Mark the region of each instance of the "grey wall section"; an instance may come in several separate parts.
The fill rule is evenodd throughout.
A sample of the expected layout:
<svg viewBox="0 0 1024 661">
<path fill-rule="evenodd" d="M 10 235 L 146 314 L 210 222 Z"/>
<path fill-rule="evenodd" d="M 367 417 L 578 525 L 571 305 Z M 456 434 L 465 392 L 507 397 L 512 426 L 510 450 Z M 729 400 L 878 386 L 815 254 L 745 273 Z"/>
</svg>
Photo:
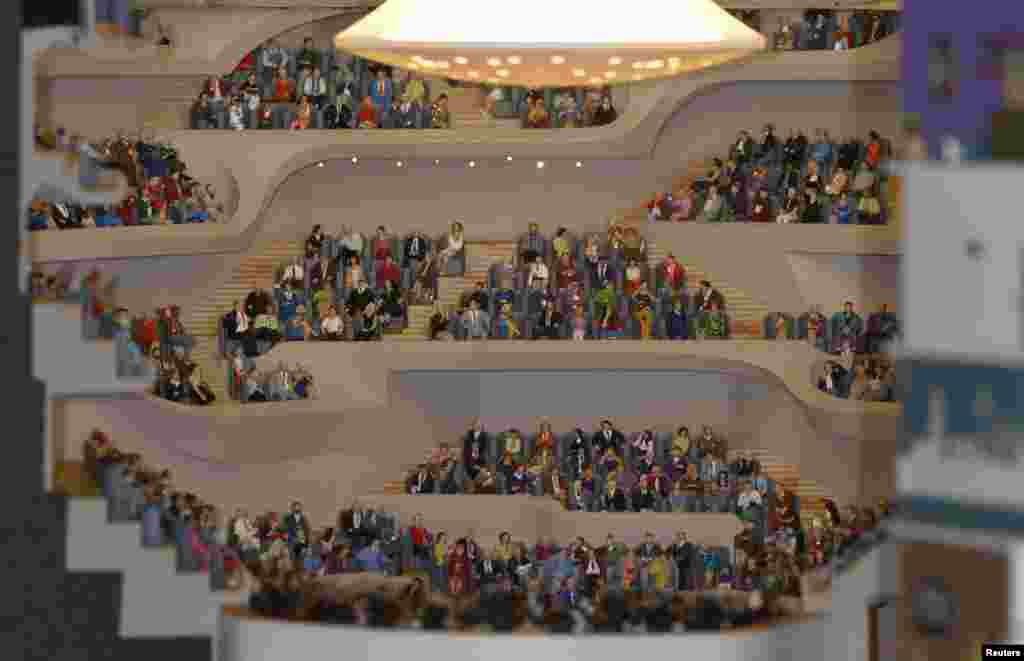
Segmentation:
<svg viewBox="0 0 1024 661">
<path fill-rule="evenodd" d="M 399 400 L 433 416 L 470 419 L 481 411 L 482 397 L 480 379 L 477 374 L 460 371 L 412 371 L 395 373 L 391 377 L 392 391 L 392 401 Z"/>
<path fill-rule="evenodd" d="M 492 431 L 518 425 L 532 430 L 540 418 L 548 418 L 560 433 L 581 425 L 588 429 L 602 417 L 612 418 L 627 431 L 638 431 L 640 426 L 722 424 L 737 414 L 736 395 L 741 392 L 745 398 L 766 396 L 769 388 L 748 382 L 749 378 L 725 371 L 699 370 L 559 370 L 467 371 L 421 370 L 397 372 L 392 377 L 393 391 L 406 402 L 437 416 L 467 419 L 479 415 Z"/>
<path fill-rule="evenodd" d="M 857 309 L 865 318 L 883 304 L 887 304 L 891 310 L 898 308 L 898 284 L 901 280 L 901 257 L 894 255 L 850 255 L 806 254 L 794 253 L 787 256 L 792 267 L 796 283 L 802 298 L 810 303 L 821 305 L 825 314 L 830 314 L 841 309 L 843 301 L 853 301 Z"/>
</svg>

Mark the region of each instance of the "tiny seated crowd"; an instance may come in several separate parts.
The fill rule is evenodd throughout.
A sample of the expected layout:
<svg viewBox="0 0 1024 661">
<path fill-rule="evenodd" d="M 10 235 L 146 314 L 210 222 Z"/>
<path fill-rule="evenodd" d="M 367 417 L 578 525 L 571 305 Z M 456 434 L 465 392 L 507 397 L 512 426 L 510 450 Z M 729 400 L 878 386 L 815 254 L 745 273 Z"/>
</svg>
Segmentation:
<svg viewBox="0 0 1024 661">
<path fill-rule="evenodd" d="M 34 270 L 30 277 L 30 292 L 35 302 L 75 302 L 81 305 L 82 335 L 85 340 L 108 339 L 114 341 L 117 378 L 156 378 L 155 394 L 172 401 L 204 405 L 215 402 L 214 394 L 204 379 L 198 364 L 190 360 L 190 353 L 196 342 L 181 323 L 179 306 L 160 306 L 153 317 L 142 315 L 131 316 L 128 309 L 116 304 L 117 277 L 104 280 L 99 270 L 93 268 L 81 277 L 76 291 L 73 287 L 75 273 L 73 268 L 66 267 L 51 276 L 40 270 Z"/>
<path fill-rule="evenodd" d="M 222 319 L 221 352 L 228 357 L 239 349 L 248 358 L 267 352 L 272 343 L 281 340 L 378 340 L 384 329 L 401 330 L 407 324 L 407 304 L 429 302 L 436 296 L 437 280 L 440 274 L 453 275 L 465 272 L 465 247 L 462 223 L 454 222 L 446 235 L 435 239 L 415 231 L 401 240 L 381 225 L 370 239 L 353 229 L 343 228 L 337 237 L 328 236 L 318 224 L 306 240 L 304 256 L 298 256 L 278 270 L 272 292 L 258 290 L 249 294 L 243 303 L 239 303 Z"/>
<path fill-rule="evenodd" d="M 694 337 L 725 338 L 730 334 L 723 295 L 705 280 L 693 294 L 687 293 L 685 269 L 671 253 L 655 268 L 648 266 L 647 243 L 635 228 L 612 223 L 606 234 L 592 233 L 578 238 L 562 226 L 550 240 L 541 233 L 538 223 L 530 223 L 528 230 L 518 241 L 517 255 L 491 266 L 488 282 L 477 282 L 476 289 L 463 293 L 457 310 L 447 311 L 437 303 L 427 330 L 431 339 L 477 340 L 482 339 L 648 339 L 652 338 L 685 339 Z"/>
<path fill-rule="evenodd" d="M 882 186 L 885 181 L 884 161 L 891 153 L 890 143 L 872 130 L 865 143 L 852 136 L 839 144 L 823 129 L 817 130 L 814 141 L 810 143 L 803 131 L 791 131 L 785 143 L 777 138 L 772 125 L 765 125 L 758 142 L 745 130 L 741 132 L 724 159 L 715 158 L 707 174 L 675 192 L 659 193 L 647 204 L 650 221 L 671 221 L 840 224 L 878 225 L 887 222 Z"/>
<path fill-rule="evenodd" d="M 784 18 L 779 18 L 779 26 L 773 36 L 774 47 L 778 50 L 846 50 L 856 48 L 876 42 L 899 31 L 902 13 L 895 11 L 879 11 L 857 10 L 844 15 L 830 9 L 808 9 L 798 21 L 786 22 Z"/>
<path fill-rule="evenodd" d="M 178 403 L 205 406 L 216 402 L 216 395 L 206 380 L 198 363 L 190 358 L 196 340 L 186 329 L 180 318 L 181 308 L 176 305 L 164 305 L 155 309 L 153 317 L 143 314 L 131 315 L 126 308 L 118 308 L 115 313 L 114 323 L 116 328 L 114 339 L 117 344 L 119 375 L 123 377 L 154 376 L 153 393 L 166 400 Z"/>
<path fill-rule="evenodd" d="M 885 535 L 878 524 L 892 513 L 883 500 L 877 508 L 848 508 L 845 517 L 832 505 L 827 520 L 815 520 L 809 532 L 800 531 L 798 543 L 782 544 L 774 536 L 758 540 L 749 526 L 736 537 L 734 549 L 708 548 L 691 542 L 681 530 L 670 543 L 660 544 L 652 533 L 645 533 L 636 547 L 609 535 L 600 547 L 578 537 L 563 545 L 548 537 L 529 546 L 502 532 L 493 548 L 482 546 L 473 533 L 450 541 L 446 532 L 426 529 L 419 514 L 396 538 L 381 540 L 369 533 L 364 522 L 375 514 L 354 503 L 340 514 L 336 528 L 325 529 L 311 549 L 301 544 L 291 556 L 283 552 L 251 566 L 261 585 L 250 597 L 250 608 L 260 615 L 292 621 L 390 628 L 481 633 L 681 633 L 686 631 L 731 629 L 803 614 L 803 576 L 810 570 L 820 582 L 851 565 Z M 336 579 L 368 567 L 378 581 L 343 582 Z"/>
<path fill-rule="evenodd" d="M 273 40 L 247 55 L 228 77 L 208 79 L 191 110 L 190 126 L 194 129 L 430 129 L 449 129 L 452 125 L 447 93 L 457 82 L 443 79 L 426 79 L 410 71 L 372 63 L 360 57 L 341 54 L 333 49 L 317 49 L 313 38 L 306 38 L 301 49 L 283 49 Z M 520 116 L 524 128 L 600 126 L 612 123 L 617 117 L 608 88 L 587 91 L 574 89 L 557 92 L 495 87 L 488 93 L 481 89 L 483 116 Z"/>
<path fill-rule="evenodd" d="M 142 545 L 146 547 L 173 545 L 176 549 L 176 569 L 181 572 L 209 572 L 212 588 L 217 590 L 241 588 L 245 578 L 239 555 L 229 544 L 223 514 L 214 506 L 205 502 L 194 494 L 174 489 L 170 471 L 156 469 L 144 463 L 140 455 L 120 451 L 105 432 L 95 430 L 83 443 L 83 455 L 85 476 L 107 501 L 110 521 L 114 523 L 139 521 L 142 529 Z"/>
<path fill-rule="evenodd" d="M 426 462 L 411 470 L 404 483 L 409 494 L 450 494 L 469 493 L 546 496 L 559 501 L 566 509 L 583 511 L 734 512 L 747 521 L 760 525 L 777 515 L 786 519 L 799 519 L 799 503 L 795 496 L 781 491 L 773 481 L 763 474 L 757 460 L 738 455 L 729 463 L 726 440 L 705 424 L 700 437 L 692 440 L 685 425 L 669 435 L 648 429 L 631 436 L 630 440 L 607 419 L 590 435 L 579 428 L 565 435 L 556 435 L 548 422 L 542 422 L 537 435 L 526 435 L 514 428 L 493 436 L 476 420 L 455 453 L 446 442 L 430 454 Z"/>
<path fill-rule="evenodd" d="M 884 352 L 889 344 L 899 339 L 901 335 L 901 322 L 886 304 L 882 304 L 878 311 L 869 315 L 866 324 L 862 316 L 856 312 L 855 305 L 852 301 L 844 301 L 840 310 L 829 318 L 822 313 L 820 305 L 812 305 L 809 311 L 795 318 L 787 313 L 771 313 L 764 318 L 764 339 L 795 339 L 806 340 L 823 352 L 838 355 L 848 350 L 856 354 L 876 354 Z"/>
<path fill-rule="evenodd" d="M 701 549 L 680 532 L 670 545 L 660 546 L 650 532 L 639 546 L 632 548 L 610 536 L 599 549 L 578 538 L 562 548 L 552 540 L 539 540 L 532 550 L 503 533 L 493 551 L 484 550 L 471 533 L 449 545 L 445 532 L 427 530 L 418 514 L 407 528 L 400 528 L 398 517 L 354 504 L 339 513 L 337 525 L 315 537 L 298 501 L 283 518 L 272 513 L 253 521 L 241 509 L 226 523 L 218 509 L 190 493 L 173 490 L 170 472 L 145 465 L 139 455 L 121 452 L 106 434 L 96 429 L 83 444 L 84 473 L 107 501 L 111 522 L 141 522 L 143 546 L 173 545 L 176 549 L 176 569 L 183 572 L 209 572 L 212 589 L 238 589 L 252 574 L 258 582 L 249 604 L 256 611 L 270 616 L 349 624 L 375 622 L 357 615 L 367 602 L 341 604 L 322 590 L 331 575 L 361 572 L 372 574 L 430 574 L 434 609 L 464 610 L 468 599 L 493 596 L 528 598 L 539 625 L 554 622 L 558 614 L 579 613 L 591 619 L 590 626 L 553 629 L 561 632 L 601 630 L 593 614 L 621 598 L 664 607 L 667 599 L 681 607 L 683 618 L 674 620 L 678 626 L 659 630 L 712 629 L 751 623 L 750 607 L 760 611 L 767 602 L 781 607 L 784 596 L 797 601 L 761 615 L 799 614 L 800 573 L 810 567 L 824 565 L 869 535 L 889 509 L 883 501 L 879 510 L 849 508 L 845 518 L 832 506 L 827 521 L 815 521 L 811 533 L 799 544 L 779 545 L 774 538 L 758 539 L 750 525 L 737 537 L 734 549 Z M 447 616 L 417 623 L 423 628 L 446 629 Z M 413 625 L 415 618 L 404 621 L 376 622 L 375 626 Z M 739 605 L 740 616 L 723 605 Z M 379 594 L 369 600 L 379 604 Z"/>
<path fill-rule="evenodd" d="M 816 383 L 818 389 L 835 397 L 857 401 L 878 402 L 897 402 L 897 377 L 893 359 L 886 354 L 854 357 L 853 351 L 845 350 L 840 355 L 839 359 L 826 361 Z"/>
<path fill-rule="evenodd" d="M 766 319 L 766 337 L 774 325 L 776 337 L 793 337 L 794 324 L 798 337 L 805 337 L 818 348 L 838 357 L 826 361 L 820 373 L 815 375 L 814 381 L 819 390 L 838 397 L 859 401 L 882 402 L 896 401 L 896 373 L 893 361 L 887 351 L 890 344 L 901 338 L 901 322 L 886 304 L 881 305 L 879 311 L 870 315 L 866 324 L 861 316 L 855 312 L 853 302 L 846 301 L 841 311 L 828 320 L 816 305 L 794 323 L 792 318 L 784 314 L 773 315 Z"/>
<path fill-rule="evenodd" d="M 116 171 L 123 174 L 132 192 L 115 207 L 82 207 L 69 200 L 33 199 L 28 212 L 28 228 L 33 231 L 56 229 L 91 228 L 218 222 L 224 220 L 225 209 L 211 184 L 204 185 L 189 174 L 185 162 L 179 159 L 177 150 L 173 145 L 139 137 L 133 140 L 122 134 L 91 145 L 75 134 L 70 136 L 61 128 L 49 133 L 37 128 L 36 143 L 40 149 L 63 152 L 78 164 L 83 186 L 96 186 L 103 171 Z"/>
</svg>

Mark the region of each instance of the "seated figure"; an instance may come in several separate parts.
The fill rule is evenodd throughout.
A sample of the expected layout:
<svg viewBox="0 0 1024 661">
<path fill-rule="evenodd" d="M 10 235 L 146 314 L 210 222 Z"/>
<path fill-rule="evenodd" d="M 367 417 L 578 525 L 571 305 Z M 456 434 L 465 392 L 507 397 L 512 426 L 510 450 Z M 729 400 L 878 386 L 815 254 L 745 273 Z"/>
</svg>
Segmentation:
<svg viewBox="0 0 1024 661">
<path fill-rule="evenodd" d="M 618 323 L 618 297 L 610 282 L 606 282 L 593 296 L 593 321 L 595 325 L 593 335 L 599 339 L 603 339 L 615 332 L 615 327 Z"/>
<path fill-rule="evenodd" d="M 375 129 L 379 127 L 378 120 L 378 110 L 371 96 L 367 96 L 362 101 L 357 118 L 357 127 L 363 129 Z"/>
<path fill-rule="evenodd" d="M 865 327 L 862 318 L 854 310 L 852 301 L 846 301 L 842 311 L 832 317 L 832 349 L 833 353 L 839 353 L 848 348 L 856 351 Z"/>
<path fill-rule="evenodd" d="M 682 297 L 673 297 L 665 322 L 665 330 L 666 334 L 669 339 L 688 339 L 689 333 L 688 319 L 685 305 Z"/>
<path fill-rule="evenodd" d="M 502 339 L 519 339 L 521 336 L 521 331 L 510 302 L 505 302 L 500 305 L 494 319 L 494 337 Z"/>
<path fill-rule="evenodd" d="M 451 129 L 451 116 L 448 107 L 448 99 L 447 94 L 441 93 L 431 107 L 431 127 L 435 129 Z"/>
<path fill-rule="evenodd" d="M 569 322 L 573 341 L 581 341 L 587 339 L 588 329 L 591 321 L 587 317 L 585 309 L 582 303 L 577 303 L 572 306 L 572 315 Z"/>
<path fill-rule="evenodd" d="M 554 238 L 551 242 L 552 251 L 555 258 L 561 260 L 562 257 L 573 257 L 575 254 L 575 242 L 564 227 L 559 227 Z"/>
<path fill-rule="evenodd" d="M 343 339 L 344 335 L 344 321 L 338 313 L 336 306 L 330 305 L 327 310 L 320 323 L 320 338 L 329 341 L 339 341 Z"/>
<path fill-rule="evenodd" d="M 464 228 L 461 222 L 456 221 L 452 223 L 444 241 L 444 248 L 438 252 L 437 257 L 440 271 L 449 275 L 453 274 L 449 267 L 449 262 L 463 253 L 464 247 Z M 465 268 L 464 262 L 461 268 Z"/>
<path fill-rule="evenodd" d="M 560 339 L 562 330 L 563 320 L 561 314 L 552 300 L 545 297 L 542 301 L 542 309 L 540 314 L 533 324 L 532 333 L 532 339 L 538 339 L 542 338 L 553 339 Z"/>
<path fill-rule="evenodd" d="M 636 260 L 631 259 L 627 264 L 624 273 L 624 281 L 623 285 L 624 291 L 627 296 L 632 296 L 639 288 L 644 279 L 644 271 Z"/>
<path fill-rule="evenodd" d="M 601 510 L 609 512 L 625 512 L 627 504 L 625 494 L 619 484 L 617 475 L 609 475 L 605 482 L 605 489 L 602 495 Z"/>
<path fill-rule="evenodd" d="M 569 254 L 563 254 L 557 258 L 558 260 L 556 267 L 556 285 L 557 289 L 562 290 L 567 289 L 580 280 L 579 274 L 576 268 L 574 260 Z"/>
<path fill-rule="evenodd" d="M 485 311 L 480 309 L 479 303 L 476 299 L 472 299 L 468 310 L 463 313 L 462 318 L 463 331 L 466 339 L 485 339 L 490 336 L 491 328 L 491 320 L 489 314 Z"/>
<path fill-rule="evenodd" d="M 549 245 L 547 239 L 540 233 L 539 224 L 531 221 L 528 225 L 528 232 L 519 238 L 517 247 L 521 265 L 531 265 L 536 262 L 539 256 L 542 262 L 547 262 L 550 256 Z"/>
<path fill-rule="evenodd" d="M 711 310 L 703 314 L 700 320 L 700 329 L 704 338 L 712 338 L 723 339 L 727 337 L 728 333 L 727 319 L 719 307 L 717 303 L 712 303 Z"/>
<path fill-rule="evenodd" d="M 384 290 L 380 299 L 380 311 L 383 317 L 383 321 L 386 326 L 390 326 L 394 323 L 400 327 L 403 323 L 405 315 L 405 305 L 402 294 L 394 280 L 384 280 Z"/>
<path fill-rule="evenodd" d="M 771 209 L 771 205 L 767 190 L 762 189 L 758 191 L 752 201 L 751 222 L 756 222 L 761 223 L 772 222 Z"/>
<path fill-rule="evenodd" d="M 429 320 L 428 337 L 431 340 L 440 340 L 446 337 L 451 338 L 452 329 L 449 328 L 449 316 L 447 311 L 439 301 L 434 301 L 432 314 Z"/>
<path fill-rule="evenodd" d="M 301 341 L 309 339 L 311 335 L 311 328 L 306 318 L 306 306 L 301 304 L 296 307 L 295 314 L 284 324 L 285 328 L 285 338 L 290 341 Z"/>
<path fill-rule="evenodd" d="M 557 497 L 561 492 L 561 486 L 559 482 L 559 475 L 553 447 L 539 442 L 532 452 L 527 470 L 530 476 L 530 491 L 532 495 L 547 495 Z"/>
<path fill-rule="evenodd" d="M 677 293 L 685 286 L 685 270 L 672 253 L 668 253 L 662 262 L 659 269 L 661 278 L 661 287 Z"/>
<path fill-rule="evenodd" d="M 651 339 L 652 335 L 652 327 L 654 320 L 654 312 L 655 300 L 648 291 L 646 282 L 641 282 L 639 287 L 633 295 L 633 304 L 634 316 L 639 326 L 639 338 L 643 340 Z"/>
<path fill-rule="evenodd" d="M 500 451 L 500 455 L 497 463 L 499 472 L 507 480 L 516 467 L 525 465 L 527 458 L 526 444 L 519 430 L 513 428 L 505 432 L 497 438 Z"/>
<path fill-rule="evenodd" d="M 277 370 L 270 375 L 267 384 L 269 399 L 275 401 L 287 401 L 300 399 L 294 390 L 294 380 L 290 371 L 283 362 L 280 362 Z"/>
<path fill-rule="evenodd" d="M 866 352 L 871 353 L 877 353 L 882 350 L 885 343 L 893 341 L 900 336 L 900 324 L 896 316 L 888 310 L 888 306 L 884 303 L 878 312 L 870 316 L 868 320 L 866 336 Z"/>
<path fill-rule="evenodd" d="M 646 254 L 647 244 L 635 227 L 629 226 L 623 229 L 622 234 L 622 245 L 623 255 L 626 260 L 634 260 L 638 262 L 644 261 Z"/>
</svg>

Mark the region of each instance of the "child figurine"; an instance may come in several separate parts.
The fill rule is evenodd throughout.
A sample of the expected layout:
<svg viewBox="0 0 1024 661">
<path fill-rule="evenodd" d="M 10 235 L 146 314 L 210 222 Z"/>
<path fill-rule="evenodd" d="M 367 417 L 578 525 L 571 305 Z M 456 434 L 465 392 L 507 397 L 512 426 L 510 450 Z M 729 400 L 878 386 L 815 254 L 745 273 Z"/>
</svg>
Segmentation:
<svg viewBox="0 0 1024 661">
<path fill-rule="evenodd" d="M 526 467 L 522 464 L 517 464 L 509 480 L 509 492 L 514 495 L 524 494 L 528 493 L 528 485 L 530 481 L 530 477 L 526 471 Z"/>
<path fill-rule="evenodd" d="M 578 488 L 578 499 L 577 503 L 580 510 L 589 511 L 593 508 L 593 503 L 595 492 L 595 482 L 592 467 L 588 466 L 584 470 L 582 479 L 577 482 Z"/>
<path fill-rule="evenodd" d="M 832 216 L 831 220 L 832 224 L 850 224 L 851 209 L 849 199 L 848 193 L 844 191 L 840 194 L 838 199 L 832 212 Z"/>
<path fill-rule="evenodd" d="M 586 332 L 587 324 L 585 312 L 582 304 L 577 303 L 574 307 L 574 314 L 572 324 L 573 340 L 578 341 L 586 340 Z"/>
</svg>

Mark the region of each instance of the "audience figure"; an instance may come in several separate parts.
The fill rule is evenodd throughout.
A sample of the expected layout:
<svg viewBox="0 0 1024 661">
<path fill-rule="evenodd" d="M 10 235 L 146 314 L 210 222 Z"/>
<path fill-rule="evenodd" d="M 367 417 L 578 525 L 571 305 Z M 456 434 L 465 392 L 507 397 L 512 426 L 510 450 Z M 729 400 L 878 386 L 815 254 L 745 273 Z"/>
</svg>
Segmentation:
<svg viewBox="0 0 1024 661">
<path fill-rule="evenodd" d="M 490 329 L 491 321 L 487 312 L 480 309 L 479 303 L 475 300 L 471 300 L 469 309 L 463 315 L 464 332 L 467 339 L 486 339 L 490 334 Z"/>
<path fill-rule="evenodd" d="M 834 316 L 832 322 L 833 329 L 832 336 L 832 349 L 834 353 L 839 353 L 846 349 L 856 350 L 859 341 L 864 330 L 863 320 L 854 311 L 854 307 L 851 301 L 844 302 L 843 310 Z"/>
</svg>

